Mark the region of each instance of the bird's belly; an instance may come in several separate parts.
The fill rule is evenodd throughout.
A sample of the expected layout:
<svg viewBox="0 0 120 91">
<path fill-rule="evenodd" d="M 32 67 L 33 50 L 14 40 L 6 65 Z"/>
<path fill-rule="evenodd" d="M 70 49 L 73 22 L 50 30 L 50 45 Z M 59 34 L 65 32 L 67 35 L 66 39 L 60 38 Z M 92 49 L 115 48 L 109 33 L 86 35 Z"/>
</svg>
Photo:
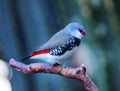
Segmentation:
<svg viewBox="0 0 120 91">
<path fill-rule="evenodd" d="M 79 47 L 76 47 L 71 50 L 67 51 L 63 54 L 64 55 L 58 56 L 60 57 L 57 59 L 61 61 L 66 59 L 70 57 L 78 48 Z"/>
<path fill-rule="evenodd" d="M 52 63 L 57 63 L 55 62 L 59 63 L 68 58 L 79 48 L 77 47 L 76 47 L 71 50 L 67 51 L 62 55 L 50 55 L 49 59 L 48 59 L 50 63 L 52 60 Z"/>
</svg>

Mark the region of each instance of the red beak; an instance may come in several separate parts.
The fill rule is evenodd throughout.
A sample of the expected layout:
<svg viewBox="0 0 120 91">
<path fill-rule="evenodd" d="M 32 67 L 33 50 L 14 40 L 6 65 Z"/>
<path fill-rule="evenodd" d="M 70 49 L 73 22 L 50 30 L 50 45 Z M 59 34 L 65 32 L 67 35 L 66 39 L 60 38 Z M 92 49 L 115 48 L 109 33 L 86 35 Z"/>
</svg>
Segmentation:
<svg viewBox="0 0 120 91">
<path fill-rule="evenodd" d="M 86 35 L 86 32 L 84 31 L 82 31 L 82 35 Z"/>
</svg>

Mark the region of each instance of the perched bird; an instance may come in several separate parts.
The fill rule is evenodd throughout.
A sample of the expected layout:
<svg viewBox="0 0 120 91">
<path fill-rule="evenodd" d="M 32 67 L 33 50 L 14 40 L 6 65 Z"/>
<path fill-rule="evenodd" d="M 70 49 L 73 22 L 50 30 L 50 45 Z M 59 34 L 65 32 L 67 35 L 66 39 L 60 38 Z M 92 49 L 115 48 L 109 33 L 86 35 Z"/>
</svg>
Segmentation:
<svg viewBox="0 0 120 91">
<path fill-rule="evenodd" d="M 84 35 L 86 35 L 86 33 L 84 27 L 80 24 L 76 22 L 68 24 L 65 28 L 64 28 L 51 37 L 48 41 L 49 42 L 47 42 L 43 45 L 36 51 L 27 56 L 26 58 L 22 59 L 23 60 L 30 59 L 28 58 L 33 59 L 40 59 L 45 61 L 51 64 L 59 63 L 57 64 L 62 63 L 60 62 L 68 58 L 75 53 L 75 52 L 78 48 L 80 44 L 81 40 Z"/>
</svg>

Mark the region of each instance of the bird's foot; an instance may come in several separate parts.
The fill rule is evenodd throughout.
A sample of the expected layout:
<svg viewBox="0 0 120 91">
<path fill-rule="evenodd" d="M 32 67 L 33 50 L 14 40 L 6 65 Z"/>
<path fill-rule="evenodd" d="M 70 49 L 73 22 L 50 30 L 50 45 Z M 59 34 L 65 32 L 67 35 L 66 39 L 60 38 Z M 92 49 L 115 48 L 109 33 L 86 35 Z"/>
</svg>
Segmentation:
<svg viewBox="0 0 120 91">
<path fill-rule="evenodd" d="M 65 64 L 55 63 L 53 65 L 54 67 L 59 66 L 63 66 L 61 67 L 66 68 L 66 65 Z"/>
<path fill-rule="evenodd" d="M 54 62 L 53 66 L 61 66 L 63 64 L 55 63 Z"/>
</svg>

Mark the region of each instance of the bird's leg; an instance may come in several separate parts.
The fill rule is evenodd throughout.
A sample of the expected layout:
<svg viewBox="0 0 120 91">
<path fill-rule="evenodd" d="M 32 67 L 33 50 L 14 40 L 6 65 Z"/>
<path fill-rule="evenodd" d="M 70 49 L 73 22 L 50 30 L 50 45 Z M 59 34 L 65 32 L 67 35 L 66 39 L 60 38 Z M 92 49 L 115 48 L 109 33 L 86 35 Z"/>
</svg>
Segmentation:
<svg viewBox="0 0 120 91">
<path fill-rule="evenodd" d="M 63 64 L 60 64 L 56 62 L 56 63 L 53 64 L 53 66 L 61 66 Z"/>
<path fill-rule="evenodd" d="M 55 62 L 57 63 L 55 63 L 51 66 L 55 66 L 53 67 L 58 66 L 63 66 L 61 67 L 66 68 L 66 65 L 61 63 Z"/>
</svg>

